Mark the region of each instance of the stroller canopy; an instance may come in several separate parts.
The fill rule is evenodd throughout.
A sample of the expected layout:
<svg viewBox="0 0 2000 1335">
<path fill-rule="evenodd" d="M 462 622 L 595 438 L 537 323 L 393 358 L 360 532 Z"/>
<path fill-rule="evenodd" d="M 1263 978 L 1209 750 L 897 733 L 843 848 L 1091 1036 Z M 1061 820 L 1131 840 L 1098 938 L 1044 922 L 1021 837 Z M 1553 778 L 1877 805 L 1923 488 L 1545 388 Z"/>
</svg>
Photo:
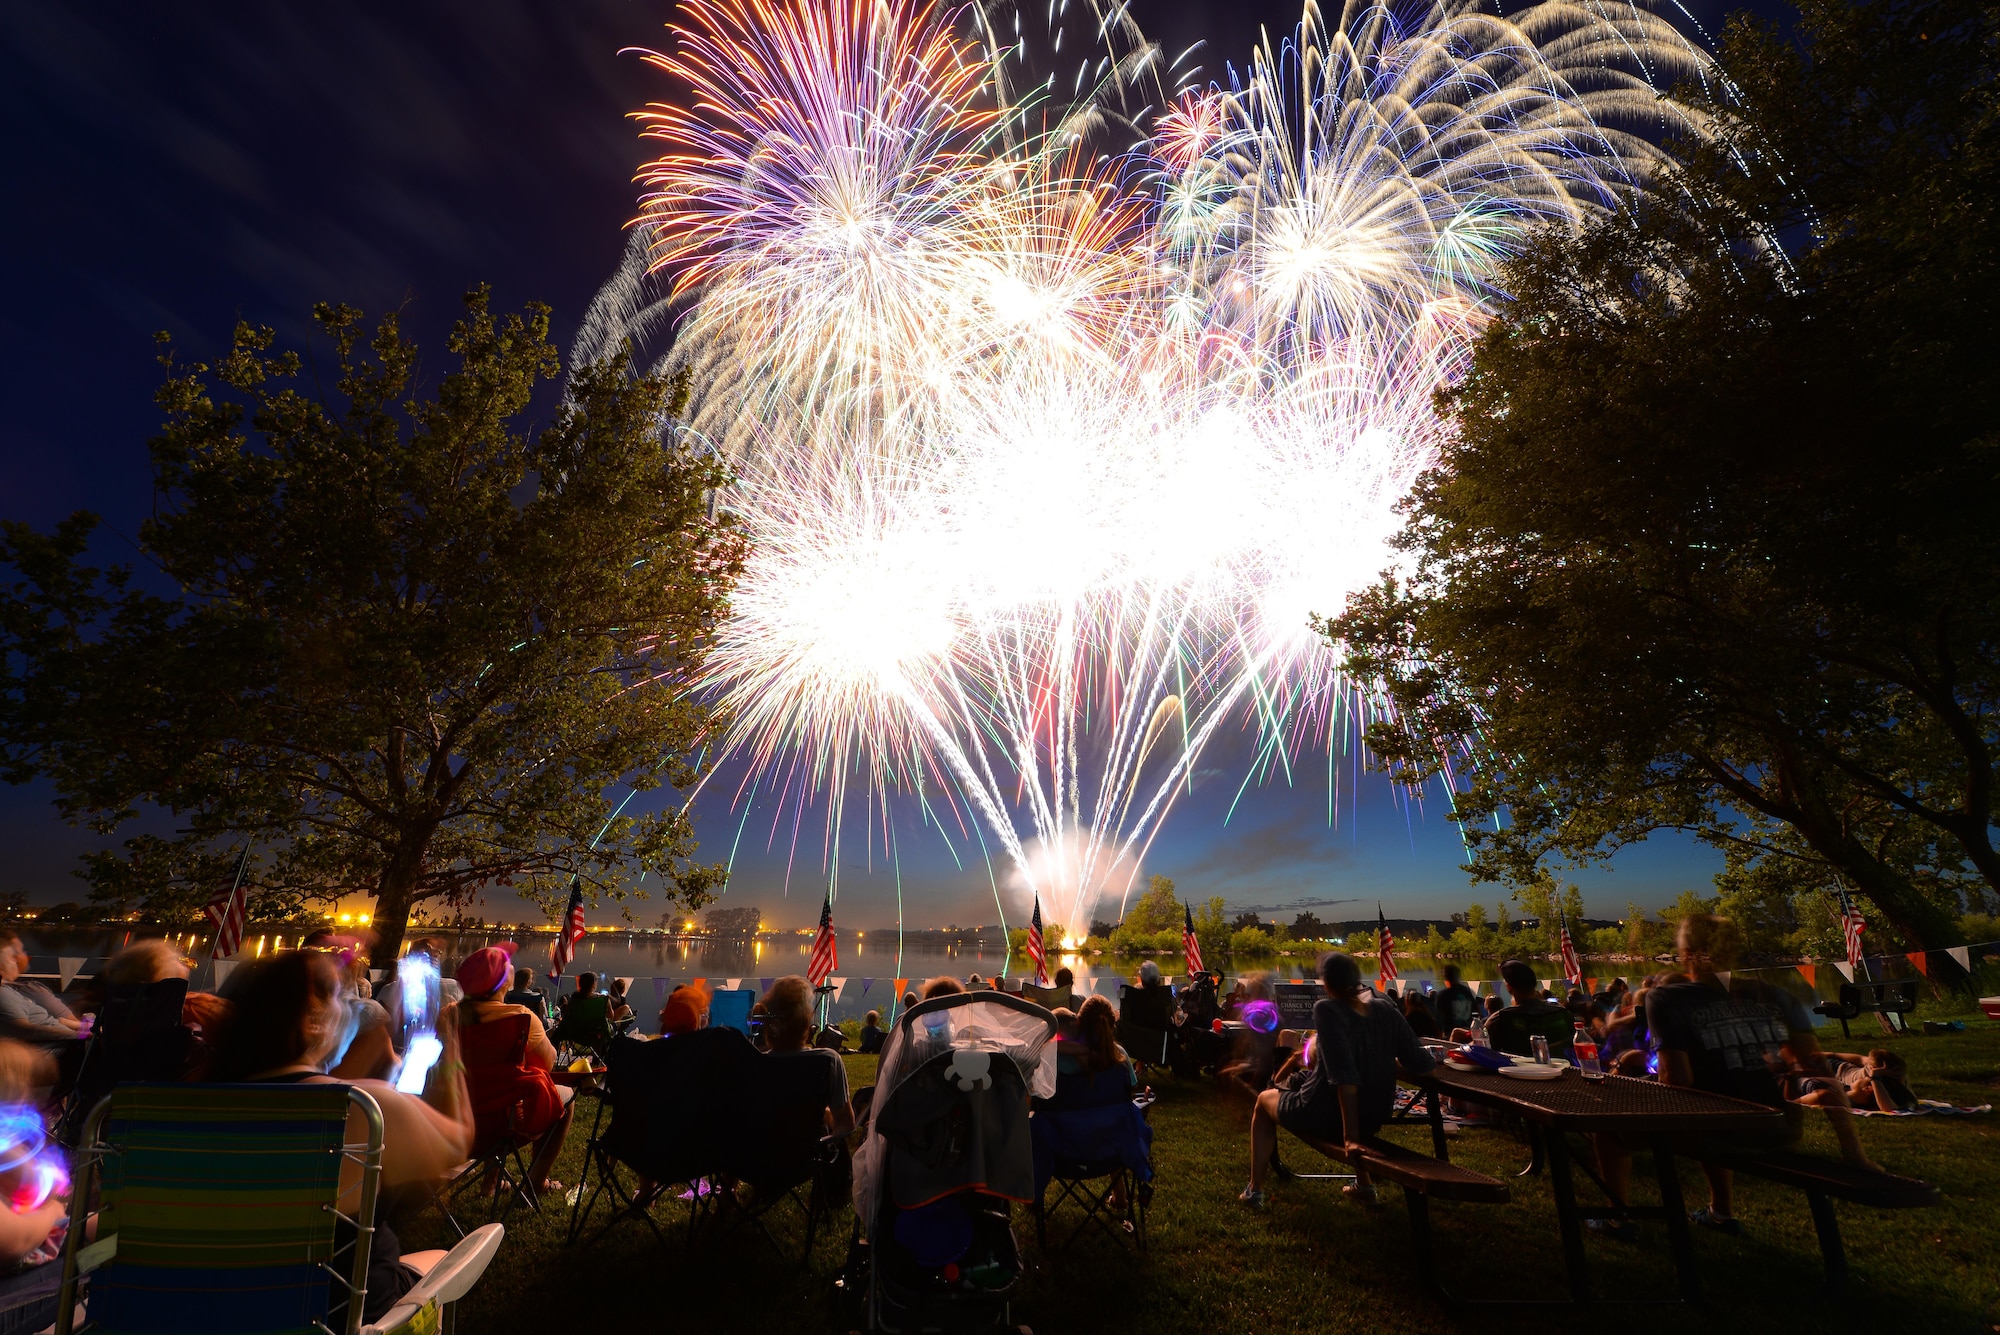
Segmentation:
<svg viewBox="0 0 2000 1335">
<path fill-rule="evenodd" d="M 1024 1133 L 1027 1097 L 1050 1097 L 1056 1090 L 1055 1019 L 1047 1009 L 1002 993 L 976 992 L 932 998 L 901 1015 L 882 1052 L 867 1131 L 855 1161 L 855 1206 L 865 1228 L 871 1229 L 889 1171 L 895 1128 L 921 1118 L 943 1089 L 975 1108 L 979 1125 L 1005 1127 L 1018 1120 Z M 907 1143 L 900 1145 L 897 1196 L 915 1193 L 930 1198 L 967 1187 L 985 1186 L 996 1166 L 987 1154 L 974 1153 L 914 1164 Z M 1014 1166 L 1032 1172 L 1031 1160 Z"/>
</svg>

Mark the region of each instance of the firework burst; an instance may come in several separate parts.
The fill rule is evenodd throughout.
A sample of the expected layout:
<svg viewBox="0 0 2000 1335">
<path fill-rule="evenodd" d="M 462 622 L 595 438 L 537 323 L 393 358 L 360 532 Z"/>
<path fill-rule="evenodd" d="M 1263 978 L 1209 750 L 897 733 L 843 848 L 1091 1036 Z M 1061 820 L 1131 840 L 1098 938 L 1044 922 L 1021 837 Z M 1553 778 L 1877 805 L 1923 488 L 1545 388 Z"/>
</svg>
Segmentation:
<svg viewBox="0 0 2000 1335">
<path fill-rule="evenodd" d="M 693 92 L 638 114 L 663 154 L 643 172 L 643 254 L 593 307 L 580 347 L 602 350 L 679 302 L 673 359 L 695 368 L 700 393 L 688 424 L 734 460 L 741 483 L 720 501 L 739 516 L 754 547 L 708 682 L 734 719 L 726 747 L 749 757 L 757 784 L 831 801 L 830 844 L 850 786 L 919 792 L 971 811 L 1055 919 L 1076 931 L 1109 895 L 1121 898 L 1209 738 L 1230 723 L 1256 728 L 1263 765 L 1305 745 L 1328 745 L 1339 709 L 1367 707 L 1308 624 L 1388 566 L 1398 503 L 1437 452 L 1433 392 L 1459 377 L 1495 300 L 1498 266 L 1536 225 L 1571 225 L 1647 189 L 1665 131 L 1690 128 L 1659 86 L 1707 67 L 1670 24 L 1641 8 L 1544 3 L 1506 20 L 1460 3 L 1348 6 L 1333 24 L 1308 8 L 1292 43 L 1256 52 L 1245 76 L 1200 90 L 1161 88 L 1157 53 L 1141 44 L 1086 60 L 1060 102 L 1050 79 L 1015 97 L 1026 39 L 1003 41 L 995 12 L 870 0 L 689 0 L 661 68 Z M 1092 136 L 1132 121 L 1125 104 L 1148 73 L 1161 111 L 1137 150 L 1103 153 Z M 647 295 L 647 273 L 671 277 L 672 296 Z"/>
</svg>

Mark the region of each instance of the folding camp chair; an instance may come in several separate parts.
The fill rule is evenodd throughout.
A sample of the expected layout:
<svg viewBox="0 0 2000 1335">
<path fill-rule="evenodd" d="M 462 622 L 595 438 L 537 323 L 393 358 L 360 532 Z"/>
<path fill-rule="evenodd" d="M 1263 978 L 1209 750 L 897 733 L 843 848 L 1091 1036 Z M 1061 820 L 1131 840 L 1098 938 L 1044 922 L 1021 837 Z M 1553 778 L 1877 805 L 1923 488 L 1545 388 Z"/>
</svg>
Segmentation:
<svg viewBox="0 0 2000 1335">
<path fill-rule="evenodd" d="M 776 1212 L 788 1202 L 803 1212 L 805 1227 L 800 1263 L 809 1263 L 820 1217 L 833 1211 L 845 1196 L 836 1177 L 841 1161 L 841 1138 L 826 1133 L 828 1079 L 821 1059 L 767 1054 L 758 1057 L 752 1079 L 740 1089 L 732 1118 L 740 1139 L 729 1171 L 752 1190 L 733 1212 L 748 1220 L 782 1258 L 785 1252 L 770 1226 Z"/>
<path fill-rule="evenodd" d="M 194 1048 L 194 1034 L 180 1022 L 188 989 L 187 979 L 168 979 L 145 984 L 118 984 L 110 987 L 89 1039 L 85 1042 L 75 1084 L 60 1122 L 62 1142 L 73 1145 L 90 1110 L 118 1084 L 137 1082 L 179 1082 L 185 1078 Z"/>
<path fill-rule="evenodd" d="M 1061 1246 L 1066 1249 L 1094 1225 L 1122 1242 L 1128 1236 L 1141 1254 L 1146 1250 L 1146 1216 L 1153 1193 L 1153 1173 L 1150 1155 L 1152 1132 L 1142 1107 L 1133 1101 L 1127 1072 L 1120 1066 L 1090 1075 L 1059 1075 L 1055 1097 L 1037 1102 L 1029 1128 L 1034 1148 L 1037 1192 L 1035 1211 L 1038 1242 L 1048 1252 L 1048 1220 L 1065 1202 L 1075 1202 L 1083 1214 Z"/>
<path fill-rule="evenodd" d="M 611 1119 L 592 1128 L 567 1238 L 573 1244 L 583 1235 L 600 1200 L 607 1201 L 611 1213 L 592 1241 L 626 1219 L 640 1219 L 666 1244 L 651 1207 L 686 1186 L 690 1237 L 713 1197 L 707 1180 L 728 1170 L 736 1129 L 716 1110 L 753 1079 L 759 1055 L 745 1036 L 731 1029 L 711 1028 L 680 1036 L 647 1041 L 629 1037 L 612 1041 L 603 1097 Z M 644 1195 L 636 1179 L 650 1179 L 654 1191 Z"/>
<path fill-rule="evenodd" d="M 360 1335 L 379 1183 L 383 1130 L 382 1112 L 367 1092 L 335 1083 L 287 1085 L 126 1085 L 99 1103 L 87 1119 L 76 1163 L 75 1199 L 82 1202 L 101 1189 L 96 1242 L 85 1243 L 83 1227 L 70 1229 L 64 1252 L 57 1335 L 80 1329 L 122 1335 L 311 1335 Z M 370 1330 L 436 1331 L 439 1303 L 417 1305 L 400 1325 Z M 88 1323 L 75 1326 L 76 1297 L 85 1274 L 89 1276 Z M 360 1112 L 367 1134 L 359 1144 L 346 1140 L 350 1109 Z M 344 1198 L 340 1179 L 349 1165 L 355 1181 Z M 499 1231 L 473 1235 L 488 1252 Z"/>
<path fill-rule="evenodd" d="M 540 1183 L 530 1181 L 534 1149 L 542 1132 L 523 1129 L 560 1110 L 554 1087 L 541 1075 L 526 1068 L 526 1052 L 533 1022 L 529 1016 L 517 1014 L 474 1025 L 460 1025 L 459 1037 L 466 1081 L 474 1116 L 475 1140 L 469 1163 L 435 1201 L 461 1237 L 465 1233 L 449 1206 L 474 1183 L 484 1183 L 489 1197 L 489 1218 L 504 1221 L 517 1201 L 531 1210 L 540 1210 Z"/>
</svg>

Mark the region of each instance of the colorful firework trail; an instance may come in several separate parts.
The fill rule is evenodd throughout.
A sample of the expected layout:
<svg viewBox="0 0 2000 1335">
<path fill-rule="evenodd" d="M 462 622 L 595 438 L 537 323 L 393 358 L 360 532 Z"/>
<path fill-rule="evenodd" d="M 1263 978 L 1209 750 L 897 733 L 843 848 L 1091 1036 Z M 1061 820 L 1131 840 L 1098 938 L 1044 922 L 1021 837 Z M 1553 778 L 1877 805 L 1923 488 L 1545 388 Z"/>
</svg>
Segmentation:
<svg viewBox="0 0 2000 1335">
<path fill-rule="evenodd" d="M 1022 886 L 1074 933 L 1109 895 L 1122 897 L 1206 742 L 1226 724 L 1256 728 L 1263 765 L 1330 742 L 1338 711 L 1368 706 L 1308 623 L 1391 565 L 1397 503 L 1437 452 L 1432 392 L 1459 376 L 1495 299 L 1496 266 L 1537 225 L 1571 225 L 1647 189 L 1668 134 L 1696 129 L 1660 89 L 1709 67 L 1667 21 L 1641 8 L 1548 2 L 1505 19 L 1460 3 L 1349 6 L 1333 24 L 1309 8 L 1291 43 L 1262 49 L 1228 86 L 1172 90 L 1160 55 L 1122 24 L 1092 14 L 1095 44 L 1075 78 L 1014 95 L 1031 48 L 1020 14 L 880 0 L 688 0 L 669 55 L 647 55 L 688 93 L 637 115 L 662 154 L 643 172 L 642 258 L 601 296 L 578 343 L 583 355 L 677 311 L 672 359 L 696 371 L 692 428 L 730 455 L 741 483 L 724 498 L 755 544 L 709 682 L 734 719 L 727 744 L 796 810 L 826 798 L 831 867 L 850 790 L 914 793 L 975 814 Z M 646 274 L 671 277 L 672 299 L 649 301 Z"/>
</svg>

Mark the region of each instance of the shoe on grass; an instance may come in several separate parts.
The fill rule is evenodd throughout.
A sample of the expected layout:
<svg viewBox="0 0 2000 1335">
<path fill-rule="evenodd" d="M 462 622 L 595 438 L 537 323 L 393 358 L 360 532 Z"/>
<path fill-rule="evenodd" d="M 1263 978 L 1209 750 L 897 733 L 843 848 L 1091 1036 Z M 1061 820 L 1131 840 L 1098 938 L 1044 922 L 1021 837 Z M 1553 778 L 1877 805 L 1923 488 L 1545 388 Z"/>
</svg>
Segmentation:
<svg viewBox="0 0 2000 1335">
<path fill-rule="evenodd" d="M 1265 1208 L 1267 1201 L 1266 1193 L 1247 1184 L 1238 1197 L 1239 1202 L 1252 1209 L 1259 1210 Z"/>
<path fill-rule="evenodd" d="M 1359 1205 L 1370 1206 L 1378 1204 L 1379 1200 L 1376 1187 L 1372 1184 L 1364 1185 L 1350 1183 L 1341 1188 L 1343 1196 Z"/>
<path fill-rule="evenodd" d="M 1710 1208 L 1704 1207 L 1689 1212 L 1689 1221 L 1700 1227 L 1710 1229 L 1728 1236 L 1741 1236 L 1744 1230 L 1741 1221 L 1732 1216 L 1719 1215 Z"/>
<path fill-rule="evenodd" d="M 1629 1219 L 1588 1218 L 1582 1221 L 1587 1230 L 1601 1237 L 1627 1243 L 1637 1243 L 1637 1230 L 1636 1223 Z"/>
</svg>

